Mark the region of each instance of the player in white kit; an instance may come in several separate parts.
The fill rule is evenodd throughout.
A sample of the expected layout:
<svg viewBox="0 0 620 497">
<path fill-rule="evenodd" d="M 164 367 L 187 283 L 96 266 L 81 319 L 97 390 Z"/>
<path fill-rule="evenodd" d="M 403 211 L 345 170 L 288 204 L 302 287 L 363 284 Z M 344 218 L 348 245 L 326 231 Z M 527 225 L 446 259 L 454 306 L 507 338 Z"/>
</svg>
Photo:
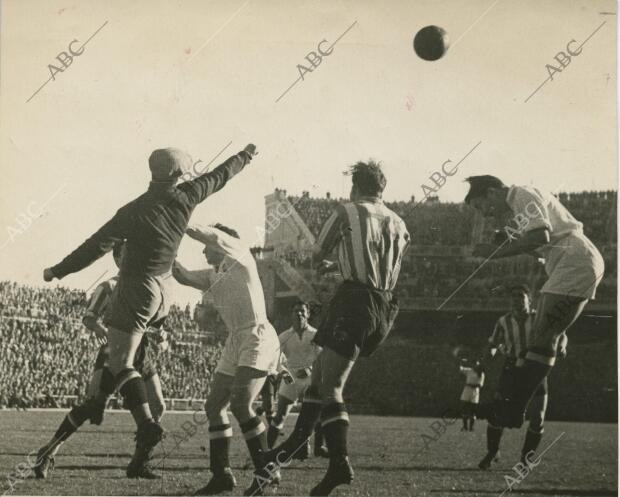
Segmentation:
<svg viewBox="0 0 620 497">
<path fill-rule="evenodd" d="M 486 175 L 467 178 L 471 188 L 465 199 L 466 203 L 480 211 L 485 217 L 493 217 L 500 227 L 510 215 L 513 220 L 503 228 L 508 238 L 498 246 L 491 244 L 479 244 L 474 250 L 473 255 L 486 258 L 497 258 L 532 253 L 545 259 L 545 268 L 548 278 L 542 289 L 533 326 L 533 338 L 524 356 L 517 361 L 511 388 L 505 393 L 505 397 L 490 404 L 481 404 L 478 413 L 478 418 L 485 418 L 495 426 L 514 428 L 522 426 L 528 404 L 539 386 L 549 374 L 555 362 L 559 337 L 578 319 L 589 299 L 593 299 L 604 272 L 604 261 L 598 249 L 583 233 L 583 224 L 575 219 L 556 197 L 550 193 L 531 186 L 507 186 L 498 178 Z"/>
<path fill-rule="evenodd" d="M 474 431 L 475 416 L 476 408 L 479 402 L 480 396 L 480 391 L 484 384 L 485 376 L 484 372 L 479 361 L 476 361 L 473 366 L 467 366 L 463 363 L 459 368 L 460 373 L 465 376 L 465 384 L 460 398 L 462 409 L 462 416 L 463 424 L 462 431 Z"/>
<path fill-rule="evenodd" d="M 279 335 L 281 358 L 281 374 L 283 378 L 278 394 L 277 412 L 271 422 L 268 434 L 268 443 L 271 448 L 283 429 L 284 423 L 296 401 L 302 401 L 305 393 L 311 383 L 312 366 L 321 350 L 313 341 L 317 330 L 309 324 L 310 311 L 307 303 L 300 301 L 292 306 L 293 325 Z M 326 451 L 322 446 L 322 439 L 321 432 L 315 430 L 315 455 L 325 455 Z M 304 459 L 309 455 L 309 439 L 304 447 L 296 454 L 296 458 Z"/>
<path fill-rule="evenodd" d="M 176 261 L 173 267 L 173 275 L 178 282 L 212 294 L 215 306 L 230 332 L 212 381 L 206 403 L 206 412 L 209 424 L 210 454 L 210 468 L 213 474 L 207 485 L 197 491 L 195 495 L 213 495 L 232 490 L 236 483 L 230 466 L 229 455 L 232 429 L 227 413 L 228 406 L 239 424 L 257 473 L 261 465 L 260 455 L 267 449 L 266 429 L 261 419 L 252 408 L 252 403 L 260 391 L 268 374 L 276 370 L 279 354 L 279 343 L 277 334 L 267 319 L 264 296 L 255 261 L 247 245 L 242 242 L 236 231 L 218 224 L 204 229 L 188 228 L 187 233 L 190 237 L 203 243 L 206 259 L 217 271 L 188 271 Z"/>
</svg>

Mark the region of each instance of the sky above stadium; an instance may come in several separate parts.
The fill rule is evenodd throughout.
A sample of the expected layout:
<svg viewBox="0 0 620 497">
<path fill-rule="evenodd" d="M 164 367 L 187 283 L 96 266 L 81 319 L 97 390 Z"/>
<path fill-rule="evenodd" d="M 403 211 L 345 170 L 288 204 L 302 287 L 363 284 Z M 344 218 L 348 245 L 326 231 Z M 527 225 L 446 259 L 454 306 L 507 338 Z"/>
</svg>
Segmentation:
<svg viewBox="0 0 620 497">
<path fill-rule="evenodd" d="M 213 167 L 252 141 L 261 152 L 248 169 L 195 211 L 193 221 L 201 225 L 219 221 L 237 228 L 253 245 L 261 242 L 257 229 L 264 225 L 264 196 L 278 186 L 295 195 L 306 189 L 314 196 L 347 196 L 349 185 L 341 171 L 359 159 L 381 159 L 389 182 L 384 196 L 389 200 L 422 199 L 431 174 L 443 168 L 454 173 L 436 194 L 443 201 L 461 201 L 466 192 L 465 176 L 492 173 L 510 184 L 532 184 L 555 191 L 616 189 L 616 4 L 612 1 L 533 0 L 367 1 L 234 0 L 218 1 L 4 1 L 0 5 L 0 159 L 3 175 L 0 199 L 1 254 L 0 277 L 43 286 L 42 269 L 59 261 L 113 215 L 116 209 L 144 191 L 150 178 L 146 158 L 155 147 L 180 146 L 205 164 L 221 152 Z M 440 62 L 424 62 L 411 49 L 414 33 L 432 23 L 447 30 L 453 45 Z M 102 275 L 113 276 L 112 257 L 106 257 L 80 273 L 66 277 L 61 284 L 86 289 Z M 198 244 L 184 239 L 179 258 L 191 268 L 204 267 Z M 198 300 L 196 291 L 177 288 L 177 301 Z M 328 54 L 314 68 L 305 55 L 320 50 Z"/>
</svg>

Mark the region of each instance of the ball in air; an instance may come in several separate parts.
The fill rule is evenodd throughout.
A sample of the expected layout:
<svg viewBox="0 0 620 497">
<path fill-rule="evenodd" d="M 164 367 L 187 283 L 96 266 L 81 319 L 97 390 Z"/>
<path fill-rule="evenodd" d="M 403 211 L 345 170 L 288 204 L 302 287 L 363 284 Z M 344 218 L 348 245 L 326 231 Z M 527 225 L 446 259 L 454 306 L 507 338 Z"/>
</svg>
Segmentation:
<svg viewBox="0 0 620 497">
<path fill-rule="evenodd" d="M 447 51 L 449 44 L 448 36 L 445 30 L 437 26 L 431 25 L 423 28 L 418 31 L 414 38 L 413 44 L 416 54 L 421 58 L 428 61 L 434 61 L 440 59 Z"/>
</svg>

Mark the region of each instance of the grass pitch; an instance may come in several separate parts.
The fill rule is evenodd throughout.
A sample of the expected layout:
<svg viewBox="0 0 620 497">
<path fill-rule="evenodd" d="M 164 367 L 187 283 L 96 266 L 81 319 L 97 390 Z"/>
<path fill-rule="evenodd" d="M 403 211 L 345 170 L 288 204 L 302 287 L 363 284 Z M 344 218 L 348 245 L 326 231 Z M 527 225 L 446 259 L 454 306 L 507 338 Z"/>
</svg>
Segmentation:
<svg viewBox="0 0 620 497">
<path fill-rule="evenodd" d="M 477 464 L 484 454 L 486 424 L 478 422 L 474 433 L 460 432 L 460 420 L 449 426 L 443 433 L 435 419 L 362 416 L 351 416 L 350 455 L 356 474 L 353 485 L 340 487 L 331 495 L 342 496 L 498 496 L 512 485 L 512 493 L 530 496 L 617 496 L 617 425 L 577 423 L 549 422 L 539 451 L 548 449 L 530 474 L 521 479 L 512 467 L 518 460 L 524 431 L 507 430 L 502 443 L 500 462 L 489 471 L 478 471 Z M 187 495 L 208 482 L 207 426 L 192 421 L 192 413 L 167 413 L 162 421 L 169 435 L 158 449 L 154 463 L 163 479 L 154 481 L 125 479 L 125 469 L 133 449 L 134 422 L 126 412 L 108 412 L 101 428 L 87 424 L 61 448 L 56 458 L 56 469 L 47 480 L 15 477 L 17 464 L 27 462 L 27 456 L 49 440 L 64 416 L 66 411 L 16 411 L 0 411 L 0 491 L 8 495 Z M 320 480 L 327 466 L 327 460 L 311 458 L 303 462 L 296 461 L 282 471 L 283 481 L 279 487 L 267 489 L 267 495 L 307 495 L 310 488 Z M 251 479 L 251 469 L 242 469 L 248 459 L 244 443 L 235 424 L 235 436 L 232 447 L 231 460 L 238 484 L 232 495 L 241 495 Z M 289 431 L 295 421 L 292 416 L 285 426 Z M 204 417 L 202 413 L 195 421 L 202 424 Z"/>
</svg>

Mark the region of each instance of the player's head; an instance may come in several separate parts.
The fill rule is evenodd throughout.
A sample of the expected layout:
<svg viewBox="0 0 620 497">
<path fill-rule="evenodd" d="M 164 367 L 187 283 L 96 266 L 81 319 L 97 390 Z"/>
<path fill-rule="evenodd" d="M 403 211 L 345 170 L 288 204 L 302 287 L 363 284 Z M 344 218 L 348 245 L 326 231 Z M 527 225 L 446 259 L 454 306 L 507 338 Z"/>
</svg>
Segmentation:
<svg viewBox="0 0 620 497">
<path fill-rule="evenodd" d="M 352 187 L 350 195 L 350 200 L 355 200 L 361 197 L 381 197 L 387 181 L 382 171 L 379 163 L 371 160 L 367 162 L 358 162 L 352 166 L 346 174 L 352 175 Z"/>
<path fill-rule="evenodd" d="M 163 149 L 157 149 L 152 152 L 149 158 L 149 166 L 152 176 L 152 182 L 169 183 L 176 183 L 177 179 L 182 176 L 185 172 L 190 171 L 193 164 L 191 156 L 182 150 L 175 148 L 165 148 Z"/>
<path fill-rule="evenodd" d="M 306 328 L 310 314 L 310 309 L 308 303 L 298 300 L 292 306 L 293 322 L 296 329 Z"/>
<path fill-rule="evenodd" d="M 509 208 L 506 199 L 506 186 L 499 178 L 489 175 L 483 175 L 479 176 L 471 176 L 466 179 L 470 186 L 469 191 L 465 198 L 465 203 L 476 209 L 486 217 L 497 216 L 501 214 Z"/>
<path fill-rule="evenodd" d="M 123 240 L 124 241 L 119 241 L 114 244 L 113 249 L 112 251 L 114 260 L 117 267 L 120 268 L 123 255 L 125 251 L 125 241 Z"/>
<path fill-rule="evenodd" d="M 531 294 L 530 290 L 528 286 L 524 284 L 518 284 L 510 287 L 511 307 L 513 311 L 520 312 L 529 311 L 531 302 Z"/>
<path fill-rule="evenodd" d="M 224 258 L 224 254 L 214 246 L 210 244 L 205 244 L 203 251 L 208 263 L 214 266 L 219 266 L 222 262 Z M 232 237 L 239 239 L 240 237 L 236 230 L 222 224 L 216 222 L 212 227 L 221 231 Z"/>
</svg>

